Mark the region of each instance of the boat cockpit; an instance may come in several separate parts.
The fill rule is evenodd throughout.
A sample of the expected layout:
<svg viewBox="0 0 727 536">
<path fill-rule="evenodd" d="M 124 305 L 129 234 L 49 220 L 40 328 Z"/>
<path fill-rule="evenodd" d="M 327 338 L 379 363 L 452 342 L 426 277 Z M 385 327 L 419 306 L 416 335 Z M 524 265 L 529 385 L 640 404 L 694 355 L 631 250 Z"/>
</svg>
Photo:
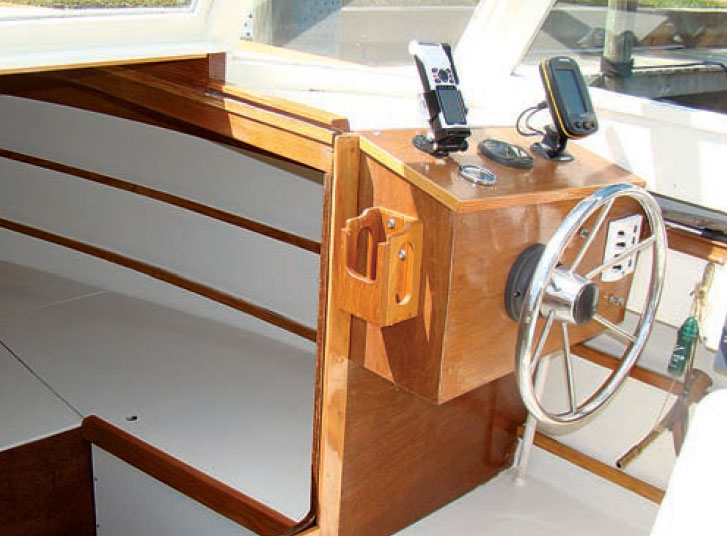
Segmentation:
<svg viewBox="0 0 727 536">
<path fill-rule="evenodd" d="M 0 4 L 0 534 L 11 536 L 233 535 L 294 536 L 649 534 L 719 533 L 722 525 L 711 486 L 726 479 L 718 458 L 727 441 L 719 420 L 726 405 L 727 205 L 719 157 L 727 145 L 723 117 L 727 78 L 727 6 L 711 1 L 696 10 L 647 1 L 457 0 L 446 1 L 6 0 Z"/>
</svg>

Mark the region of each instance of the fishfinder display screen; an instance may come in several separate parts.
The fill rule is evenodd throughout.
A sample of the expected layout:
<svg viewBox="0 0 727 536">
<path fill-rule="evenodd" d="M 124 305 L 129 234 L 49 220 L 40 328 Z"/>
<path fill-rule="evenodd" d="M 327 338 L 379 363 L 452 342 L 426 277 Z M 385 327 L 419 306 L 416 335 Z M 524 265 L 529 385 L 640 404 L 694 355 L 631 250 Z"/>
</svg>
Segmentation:
<svg viewBox="0 0 727 536">
<path fill-rule="evenodd" d="M 586 106 L 580 91 L 575 72 L 569 69 L 556 69 L 555 74 L 556 82 L 567 110 L 568 114 L 580 115 L 587 112 Z"/>
<path fill-rule="evenodd" d="M 458 90 L 455 86 L 441 86 L 436 88 L 436 91 L 440 105 L 446 121 L 450 125 L 466 125 L 466 118 L 464 104 Z"/>
</svg>

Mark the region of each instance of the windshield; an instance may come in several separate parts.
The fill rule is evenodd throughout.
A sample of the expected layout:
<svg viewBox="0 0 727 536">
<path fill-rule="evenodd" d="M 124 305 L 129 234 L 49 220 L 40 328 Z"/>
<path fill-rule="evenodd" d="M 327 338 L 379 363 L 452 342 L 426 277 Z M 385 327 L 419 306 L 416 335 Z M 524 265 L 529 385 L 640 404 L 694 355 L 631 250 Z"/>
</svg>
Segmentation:
<svg viewBox="0 0 727 536">
<path fill-rule="evenodd" d="M 727 0 L 617 0 L 609 3 L 602 0 L 557 1 L 549 13 L 523 61 L 523 68 L 532 67 L 545 57 L 564 55 L 575 57 L 592 85 L 620 92 L 713 111 L 727 112 Z"/>
<path fill-rule="evenodd" d="M 98 15 L 98 10 L 118 11 L 120 9 L 141 8 L 163 8 L 186 7 L 192 4 L 192 0 L 0 0 L 0 20 L 24 18 L 42 18 L 58 16 L 67 16 L 82 15 L 92 10 Z"/>
<path fill-rule="evenodd" d="M 446 42 L 454 46 L 462 34 L 477 4 L 476 0 L 264 0 L 257 3 L 248 16 L 246 37 L 252 41 L 340 59 L 351 62 L 375 66 L 409 65 L 412 61 L 406 49 L 410 40 Z"/>
</svg>

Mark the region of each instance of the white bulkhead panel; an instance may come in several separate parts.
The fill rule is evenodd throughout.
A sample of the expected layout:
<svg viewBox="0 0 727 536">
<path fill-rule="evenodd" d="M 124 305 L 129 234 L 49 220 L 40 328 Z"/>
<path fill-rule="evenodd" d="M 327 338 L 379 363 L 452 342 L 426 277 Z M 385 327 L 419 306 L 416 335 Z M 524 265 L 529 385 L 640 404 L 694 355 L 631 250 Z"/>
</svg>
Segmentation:
<svg viewBox="0 0 727 536">
<path fill-rule="evenodd" d="M 93 446 L 93 464 L 96 510 L 97 536 L 200 536 L 204 535 L 225 536 L 252 536 L 254 533 L 220 515 L 100 449 Z"/>
</svg>

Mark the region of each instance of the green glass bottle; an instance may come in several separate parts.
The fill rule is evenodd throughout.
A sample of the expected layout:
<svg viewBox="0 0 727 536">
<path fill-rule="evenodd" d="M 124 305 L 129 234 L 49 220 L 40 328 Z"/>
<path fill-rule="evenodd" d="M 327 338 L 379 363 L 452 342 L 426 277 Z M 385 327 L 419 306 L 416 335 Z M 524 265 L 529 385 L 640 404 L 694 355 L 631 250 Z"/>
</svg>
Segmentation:
<svg viewBox="0 0 727 536">
<path fill-rule="evenodd" d="M 671 356 L 668 367 L 668 372 L 674 376 L 681 376 L 684 372 L 688 361 L 692 353 L 693 348 L 696 343 L 699 336 L 699 326 L 696 316 L 689 316 L 679 329 L 678 332 L 677 341 Z"/>
</svg>

